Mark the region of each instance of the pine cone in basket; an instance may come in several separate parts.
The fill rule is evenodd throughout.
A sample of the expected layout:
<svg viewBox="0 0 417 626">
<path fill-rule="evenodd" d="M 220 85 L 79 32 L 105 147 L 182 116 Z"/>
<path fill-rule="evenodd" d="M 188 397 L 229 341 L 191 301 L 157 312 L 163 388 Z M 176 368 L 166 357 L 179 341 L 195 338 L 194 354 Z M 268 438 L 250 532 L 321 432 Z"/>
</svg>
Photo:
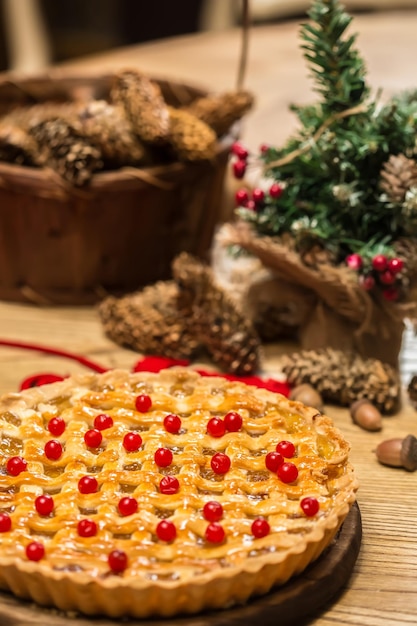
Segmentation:
<svg viewBox="0 0 417 626">
<path fill-rule="evenodd" d="M 23 130 L 17 126 L 6 125 L 0 124 L 0 161 L 4 161 L 21 165 L 33 165 L 36 161 L 36 144 L 33 139 Z"/>
<path fill-rule="evenodd" d="M 102 168 L 103 164 L 100 151 L 83 138 L 73 126 L 63 119 L 58 118 L 45 120 L 31 126 L 29 132 L 36 142 L 39 150 L 39 164 L 50 167 L 69 183 L 75 186 L 82 186 L 90 180 L 94 172 Z"/>
<path fill-rule="evenodd" d="M 185 318 L 177 309 L 178 286 L 172 281 L 159 281 L 153 285 L 146 287 L 142 290 L 120 298 L 108 297 L 99 304 L 98 312 L 107 335 L 116 343 L 146 354 L 163 355 L 171 358 L 188 359 L 192 358 L 199 348 L 199 342 L 195 338 Z"/>
<path fill-rule="evenodd" d="M 315 388 L 326 402 L 349 406 L 358 399 L 366 398 L 383 413 L 388 414 L 395 412 L 399 407 L 401 385 L 398 374 L 394 368 L 375 359 L 364 359 L 354 354 L 328 348 L 320 350 L 306 350 L 287 355 L 282 358 L 282 370 L 291 385 L 309 384 Z"/>
<path fill-rule="evenodd" d="M 407 390 L 410 399 L 413 404 L 417 404 L 417 374 L 413 375 L 408 385 Z"/>
<path fill-rule="evenodd" d="M 212 128 L 192 114 L 186 111 L 169 107 L 170 130 L 168 140 L 174 152 L 179 159 L 185 161 L 191 161 L 210 160 L 216 155 L 217 141 L 216 134 Z"/>
<path fill-rule="evenodd" d="M 224 135 L 236 121 L 242 118 L 252 107 L 254 103 L 254 97 L 250 92 L 243 90 L 224 92 L 224 93 L 208 95 L 204 97 L 198 98 L 189 105 L 182 108 L 204 122 L 214 130 L 218 136 Z"/>
<path fill-rule="evenodd" d="M 138 165 L 148 163 L 147 149 L 134 133 L 131 125 L 121 108 L 113 105 L 104 100 L 93 100 L 78 112 L 81 134 L 88 139 L 91 144 L 99 149 L 107 166 Z"/>
<path fill-rule="evenodd" d="M 9 125 L 20 128 L 28 132 L 31 127 L 48 119 L 63 119 L 70 123 L 77 123 L 77 118 L 81 106 L 80 102 L 62 102 L 47 101 L 27 106 L 18 106 L 9 110 L 0 120 L 0 124 Z"/>
<path fill-rule="evenodd" d="M 257 369 L 259 361 L 260 340 L 250 321 L 238 308 L 235 302 L 228 296 L 227 292 L 216 285 L 211 268 L 205 265 L 187 253 L 182 253 L 173 261 L 173 276 L 179 287 L 178 308 L 189 321 L 190 327 L 193 333 L 209 352 L 214 362 L 226 370 L 238 374 L 249 374 Z"/>
<path fill-rule="evenodd" d="M 152 144 L 165 143 L 169 132 L 169 116 L 168 109 L 158 85 L 140 72 L 135 70 L 125 70 L 116 75 L 111 92 L 111 100 L 116 104 L 121 105 L 135 132 L 144 142 Z"/>
<path fill-rule="evenodd" d="M 381 179 L 380 186 L 390 200 L 397 203 L 402 203 L 405 199 L 407 191 L 413 187 L 417 186 L 417 164 L 415 160 L 408 158 L 402 153 L 397 155 L 391 155 L 389 159 L 384 165 L 381 172 Z"/>
</svg>

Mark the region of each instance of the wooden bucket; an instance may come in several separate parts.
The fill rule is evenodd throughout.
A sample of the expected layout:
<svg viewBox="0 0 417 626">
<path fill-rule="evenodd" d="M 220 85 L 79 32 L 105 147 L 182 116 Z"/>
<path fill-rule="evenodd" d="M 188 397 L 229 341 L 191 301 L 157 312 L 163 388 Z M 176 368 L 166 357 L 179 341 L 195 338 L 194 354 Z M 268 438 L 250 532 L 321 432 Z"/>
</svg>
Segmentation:
<svg viewBox="0 0 417 626">
<path fill-rule="evenodd" d="M 203 259 L 210 248 L 215 227 L 222 217 L 222 195 L 230 147 L 234 140 L 231 134 L 219 141 L 215 158 L 211 162 L 191 163 L 174 162 L 156 167 L 132 168 L 96 173 L 86 189 L 75 189 L 47 170 L 0 162 L 0 299 L 50 304 L 86 304 L 95 302 L 108 293 L 121 294 L 170 276 L 171 261 L 181 251 L 187 251 Z M 88 89 L 95 99 L 107 99 L 113 75 L 70 75 L 51 71 L 46 76 L 17 79 L 6 73 L 0 80 L 0 114 L 19 104 L 26 104 L 51 100 L 66 101 Z M 154 79 L 159 84 L 167 102 L 172 105 L 186 104 L 206 92 L 189 85 Z"/>
</svg>

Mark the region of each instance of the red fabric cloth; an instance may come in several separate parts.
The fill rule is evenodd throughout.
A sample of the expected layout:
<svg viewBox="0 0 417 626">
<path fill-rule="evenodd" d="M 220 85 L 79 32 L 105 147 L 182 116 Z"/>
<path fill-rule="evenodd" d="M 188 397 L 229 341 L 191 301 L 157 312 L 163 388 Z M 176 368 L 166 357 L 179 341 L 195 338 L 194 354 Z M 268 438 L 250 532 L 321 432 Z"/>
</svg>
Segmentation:
<svg viewBox="0 0 417 626">
<path fill-rule="evenodd" d="M 57 375 L 49 373 L 39 374 L 30 376 L 24 379 L 19 386 L 19 390 L 29 389 L 30 388 L 64 380 L 64 377 Z"/>
<path fill-rule="evenodd" d="M 0 340 L 0 345 L 40 352 L 74 360 L 94 371 L 100 373 L 107 371 L 107 369 L 83 356 L 69 352 L 65 350 L 26 342 L 7 340 Z M 263 379 L 257 376 L 237 376 L 235 375 L 196 369 L 199 374 L 203 376 L 220 376 L 232 381 L 240 381 L 247 384 L 267 389 L 288 396 L 290 392 L 290 386 L 285 382 L 277 381 L 273 379 Z M 158 372 L 162 369 L 177 366 L 189 366 L 190 362 L 186 360 L 180 360 L 153 355 L 151 356 L 146 356 L 135 363 L 132 369 L 133 372 L 145 371 Z M 38 373 L 25 378 L 21 383 L 19 389 L 22 390 L 58 381 L 64 380 L 65 377 L 52 373 Z"/>
<path fill-rule="evenodd" d="M 187 360 L 182 360 L 153 355 L 151 356 L 146 356 L 141 359 L 134 364 L 132 372 L 136 372 L 143 371 L 158 372 L 163 369 L 175 366 L 187 366 L 191 363 Z"/>
</svg>

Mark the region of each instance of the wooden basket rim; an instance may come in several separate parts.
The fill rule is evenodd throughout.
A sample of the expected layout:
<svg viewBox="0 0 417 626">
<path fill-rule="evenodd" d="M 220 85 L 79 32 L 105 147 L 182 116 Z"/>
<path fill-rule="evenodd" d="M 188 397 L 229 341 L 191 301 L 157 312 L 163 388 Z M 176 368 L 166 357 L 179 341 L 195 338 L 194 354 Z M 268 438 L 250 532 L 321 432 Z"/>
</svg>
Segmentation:
<svg viewBox="0 0 417 626">
<path fill-rule="evenodd" d="M 0 162 L 0 188 L 12 186 L 22 191 L 29 186 L 33 192 L 53 191 L 53 195 L 67 197 L 71 195 L 78 196 L 87 196 L 104 190 L 131 189 L 136 189 L 151 185 L 168 191 L 173 189 L 180 178 L 191 170 L 195 171 L 213 167 L 217 160 L 226 157 L 235 139 L 234 134 L 227 134 L 218 143 L 215 156 L 212 161 L 196 162 L 185 162 L 175 161 L 168 164 L 141 168 L 129 167 L 94 173 L 86 189 L 72 186 L 50 169 L 33 167 Z"/>
<path fill-rule="evenodd" d="M 63 197 L 83 195 L 87 196 L 98 191 L 130 188 L 135 189 L 150 185 L 169 190 L 174 187 L 174 182 L 192 168 L 206 168 L 228 153 L 236 137 L 236 132 L 233 127 L 227 134 L 218 139 L 215 156 L 212 162 L 208 161 L 195 163 L 176 161 L 164 164 L 138 168 L 128 167 L 94 173 L 86 189 L 75 188 L 61 178 L 53 170 L 4 162 L 0 161 L 0 187 L 18 187 L 22 190 L 29 187 L 34 191 Z M 38 89 L 48 84 L 56 83 L 64 86 L 68 91 L 73 87 L 90 86 L 96 84 L 109 85 L 116 71 L 97 72 L 90 68 L 80 71 L 55 68 L 39 74 L 28 75 L 18 72 L 8 72 L 0 73 L 0 101 L 2 96 L 2 90 L 8 87 L 19 89 L 21 85 L 23 93 L 30 99 L 32 89 Z M 206 95 L 209 91 L 190 83 L 152 76 L 152 80 L 174 90 L 184 89 L 196 96 Z M 40 102 L 33 96 L 35 102 Z"/>
<path fill-rule="evenodd" d="M 89 67 L 80 69 L 78 68 L 51 68 L 42 72 L 34 74 L 11 70 L 0 73 L 0 90 L 8 86 L 18 89 L 22 86 L 29 90 L 25 93 L 30 96 L 30 85 L 44 85 L 52 82 L 72 84 L 79 86 L 90 86 L 92 81 L 106 83 L 110 84 L 113 77 L 120 71 L 132 69 L 127 64 L 125 68 L 119 68 L 111 70 L 99 70 Z M 178 87 L 184 87 L 197 95 L 205 95 L 209 92 L 207 86 L 187 81 L 183 81 L 160 75 L 152 75 L 148 72 L 141 72 L 158 83 L 164 85 Z"/>
</svg>

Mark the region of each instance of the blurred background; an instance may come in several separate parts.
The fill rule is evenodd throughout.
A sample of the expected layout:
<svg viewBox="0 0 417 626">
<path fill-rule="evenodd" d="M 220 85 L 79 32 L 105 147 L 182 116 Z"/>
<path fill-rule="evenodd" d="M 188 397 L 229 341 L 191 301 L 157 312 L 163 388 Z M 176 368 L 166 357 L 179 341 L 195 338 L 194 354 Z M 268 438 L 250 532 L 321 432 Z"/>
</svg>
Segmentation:
<svg viewBox="0 0 417 626">
<path fill-rule="evenodd" d="M 238 0 L 41 0 L 0 0 L 0 71 L 11 69 L 26 71 L 36 71 L 49 64 L 110 49 L 116 47 L 206 30 L 224 29 L 239 24 L 242 1 Z M 256 22 L 275 21 L 304 16 L 310 4 L 309 0 L 251 0 L 252 21 Z M 417 0 L 345 0 L 344 4 L 349 10 L 361 11 L 417 7 Z"/>
</svg>

